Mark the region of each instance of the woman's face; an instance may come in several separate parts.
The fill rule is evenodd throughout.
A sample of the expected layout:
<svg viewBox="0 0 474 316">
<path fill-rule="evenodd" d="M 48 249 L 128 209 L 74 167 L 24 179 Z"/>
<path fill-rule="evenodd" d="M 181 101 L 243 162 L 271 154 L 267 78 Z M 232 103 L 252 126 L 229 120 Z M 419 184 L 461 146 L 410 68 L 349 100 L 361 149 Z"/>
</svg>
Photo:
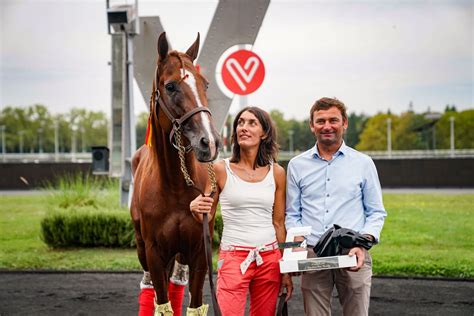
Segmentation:
<svg viewBox="0 0 474 316">
<path fill-rule="evenodd" d="M 252 113 L 248 111 L 244 111 L 239 118 L 237 124 L 236 132 L 237 138 L 237 142 L 241 148 L 250 148 L 254 146 L 258 147 L 265 134 L 262 126 L 257 117 Z"/>
</svg>

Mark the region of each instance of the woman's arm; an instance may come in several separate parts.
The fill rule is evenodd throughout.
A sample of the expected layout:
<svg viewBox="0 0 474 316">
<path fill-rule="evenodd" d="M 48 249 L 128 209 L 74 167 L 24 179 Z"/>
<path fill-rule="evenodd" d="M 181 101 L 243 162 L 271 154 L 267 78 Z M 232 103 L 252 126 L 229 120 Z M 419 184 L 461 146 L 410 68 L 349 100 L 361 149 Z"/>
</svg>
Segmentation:
<svg viewBox="0 0 474 316">
<path fill-rule="evenodd" d="M 275 228 L 276 236 L 278 243 L 284 243 L 286 238 L 285 219 L 285 211 L 286 189 L 286 177 L 284 169 L 279 165 L 275 163 L 274 166 L 274 176 L 276 187 L 273 211 L 273 224 Z M 282 293 L 284 288 L 286 288 L 286 301 L 290 299 L 292 295 L 293 290 L 293 286 L 291 276 L 287 273 L 282 274 L 280 294 Z"/>
<path fill-rule="evenodd" d="M 275 194 L 273 212 L 273 224 L 275 229 L 277 241 L 281 243 L 285 242 L 286 237 L 285 220 L 286 183 L 285 170 L 279 165 L 275 163 L 274 166 L 274 177 L 276 185 L 276 189 Z"/>
</svg>

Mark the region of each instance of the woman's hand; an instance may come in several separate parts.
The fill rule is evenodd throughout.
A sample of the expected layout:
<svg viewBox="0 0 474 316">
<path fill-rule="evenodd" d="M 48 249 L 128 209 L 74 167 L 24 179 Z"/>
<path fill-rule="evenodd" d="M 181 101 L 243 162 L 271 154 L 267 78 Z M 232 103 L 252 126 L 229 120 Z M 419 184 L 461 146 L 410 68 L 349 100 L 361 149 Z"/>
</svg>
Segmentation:
<svg viewBox="0 0 474 316">
<path fill-rule="evenodd" d="M 202 214 L 205 213 L 210 213 L 214 200 L 213 198 L 200 195 L 199 194 L 190 204 L 190 211 L 194 213 L 198 213 L 196 215 Z"/>
<path fill-rule="evenodd" d="M 286 289 L 286 296 L 285 301 L 287 301 L 291 298 L 293 290 L 293 285 L 291 277 L 288 273 L 284 273 L 286 274 L 282 274 L 281 281 L 281 286 L 279 295 L 281 295 L 283 293 L 283 289 L 287 288 Z"/>
</svg>

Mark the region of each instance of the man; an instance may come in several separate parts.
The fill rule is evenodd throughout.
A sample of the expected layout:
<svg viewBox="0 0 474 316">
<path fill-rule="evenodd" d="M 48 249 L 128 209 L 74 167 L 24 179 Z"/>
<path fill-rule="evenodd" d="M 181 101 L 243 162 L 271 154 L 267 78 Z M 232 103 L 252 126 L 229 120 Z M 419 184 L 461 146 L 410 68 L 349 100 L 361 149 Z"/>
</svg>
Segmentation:
<svg viewBox="0 0 474 316">
<path fill-rule="evenodd" d="M 340 100 L 329 98 L 322 98 L 313 105 L 310 112 L 310 128 L 316 138 L 316 146 L 294 158 L 288 164 L 287 178 L 286 227 L 312 226 L 311 234 L 307 239 L 309 257 L 316 256 L 312 249 L 324 232 L 336 224 L 342 227 L 352 229 L 368 237 L 374 242 L 378 242 L 386 213 L 383 204 L 380 184 L 375 166 L 371 158 L 345 145 L 343 135 L 348 125 L 345 105 Z M 363 248 L 356 247 L 349 250 L 349 256 L 357 256 L 357 267 L 346 269 L 337 269 L 307 272 L 303 274 L 301 284 L 306 315 L 331 315 L 331 297 L 335 284 L 344 315 L 368 315 L 372 270 L 371 255 Z M 304 237 L 300 236 L 296 239 L 302 241 Z"/>
</svg>

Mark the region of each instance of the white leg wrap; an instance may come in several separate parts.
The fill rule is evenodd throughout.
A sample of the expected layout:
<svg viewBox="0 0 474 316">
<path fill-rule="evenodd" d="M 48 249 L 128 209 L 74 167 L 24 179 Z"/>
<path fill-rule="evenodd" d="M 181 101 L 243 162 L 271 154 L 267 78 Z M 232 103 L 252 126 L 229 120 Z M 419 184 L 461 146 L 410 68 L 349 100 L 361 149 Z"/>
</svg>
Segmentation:
<svg viewBox="0 0 474 316">
<path fill-rule="evenodd" d="M 171 278 L 170 276 L 170 281 L 175 284 L 180 285 L 184 285 L 185 287 L 188 283 L 189 279 L 189 267 L 186 265 L 180 264 L 179 262 L 175 261 L 173 272 Z"/>
<path fill-rule="evenodd" d="M 153 284 L 151 279 L 150 272 L 146 271 L 144 271 L 143 277 L 140 283 L 140 289 L 151 288 L 153 288 Z"/>
<path fill-rule="evenodd" d="M 154 316 L 173 316 L 173 310 L 170 302 L 169 301 L 166 303 L 159 305 L 158 306 L 155 300 L 155 309 Z"/>
<path fill-rule="evenodd" d="M 197 308 L 191 308 L 189 307 L 188 306 L 186 315 L 189 316 L 206 316 L 208 312 L 209 308 L 209 306 L 208 304 L 204 304 Z"/>
</svg>

